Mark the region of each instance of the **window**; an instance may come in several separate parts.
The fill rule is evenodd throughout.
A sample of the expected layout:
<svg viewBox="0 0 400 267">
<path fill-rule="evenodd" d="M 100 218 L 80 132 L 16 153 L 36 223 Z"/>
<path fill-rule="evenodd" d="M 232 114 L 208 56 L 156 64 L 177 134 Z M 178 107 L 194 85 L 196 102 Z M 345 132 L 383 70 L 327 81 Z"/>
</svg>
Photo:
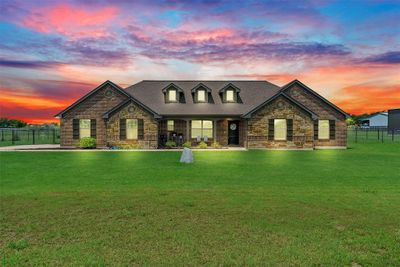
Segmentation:
<svg viewBox="0 0 400 267">
<path fill-rule="evenodd" d="M 137 119 L 126 119 L 126 139 L 138 139 L 138 126 Z"/>
<path fill-rule="evenodd" d="M 89 119 L 80 119 L 79 124 L 79 137 L 81 138 L 90 137 L 91 135 L 90 128 L 91 124 L 91 120 Z"/>
<path fill-rule="evenodd" d="M 206 100 L 206 94 L 205 90 L 197 90 L 197 101 L 200 102 L 205 102 Z"/>
<path fill-rule="evenodd" d="M 174 120 L 168 120 L 167 123 L 167 130 L 170 131 L 174 131 Z"/>
<path fill-rule="evenodd" d="M 177 91 L 172 89 L 170 90 L 168 90 L 168 101 L 172 102 L 176 102 L 177 100 Z"/>
<path fill-rule="evenodd" d="M 274 140 L 286 140 L 287 138 L 287 126 L 286 119 L 275 119 L 274 122 Z"/>
<path fill-rule="evenodd" d="M 234 102 L 234 90 L 226 90 L 226 101 L 229 102 Z"/>
<path fill-rule="evenodd" d="M 318 123 L 318 139 L 329 139 L 330 128 L 329 127 L 329 120 L 319 120 Z"/>
<path fill-rule="evenodd" d="M 206 136 L 209 138 L 213 138 L 213 122 L 209 120 L 192 120 L 191 131 L 191 138 L 197 138 L 199 135 L 201 138 L 205 138 L 203 137 Z"/>
</svg>

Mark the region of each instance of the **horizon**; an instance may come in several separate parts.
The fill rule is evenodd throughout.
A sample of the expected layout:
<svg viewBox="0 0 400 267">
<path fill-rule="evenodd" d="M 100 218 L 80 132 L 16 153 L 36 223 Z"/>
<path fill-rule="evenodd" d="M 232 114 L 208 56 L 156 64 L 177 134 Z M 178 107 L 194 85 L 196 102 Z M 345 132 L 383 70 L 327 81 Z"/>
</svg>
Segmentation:
<svg viewBox="0 0 400 267">
<path fill-rule="evenodd" d="M 296 78 L 348 113 L 357 115 L 400 108 L 400 30 L 398 23 L 400 1 L 306 1 L 302 3 L 273 1 L 262 2 L 196 1 L 173 2 L 157 1 L 152 5 L 145 1 L 118 1 L 104 0 L 100 2 L 75 0 L 63 1 L 6 1 L 0 3 L 2 14 L 0 25 L 3 41 L 0 47 L 0 117 L 23 120 L 31 124 L 60 122 L 53 116 L 108 79 L 124 88 L 144 80 L 264 80 L 282 87 Z"/>
</svg>

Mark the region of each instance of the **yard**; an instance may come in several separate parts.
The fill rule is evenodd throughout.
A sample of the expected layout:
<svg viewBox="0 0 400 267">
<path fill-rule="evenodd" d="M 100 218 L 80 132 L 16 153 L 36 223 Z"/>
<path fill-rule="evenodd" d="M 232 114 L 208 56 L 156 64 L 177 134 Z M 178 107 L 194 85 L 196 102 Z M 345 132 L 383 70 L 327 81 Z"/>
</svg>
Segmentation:
<svg viewBox="0 0 400 267">
<path fill-rule="evenodd" d="M 178 164 L 180 152 L 0 152 L 1 179 L 0 240 L 1 261 L 3 265 L 116 265 L 167 265 L 171 266 L 204 265 L 299 265 L 341 266 L 345 265 L 400 266 L 400 142 L 388 143 L 364 143 L 352 144 L 349 150 L 299 151 L 275 151 L 195 152 L 196 163 L 192 165 Z"/>
</svg>

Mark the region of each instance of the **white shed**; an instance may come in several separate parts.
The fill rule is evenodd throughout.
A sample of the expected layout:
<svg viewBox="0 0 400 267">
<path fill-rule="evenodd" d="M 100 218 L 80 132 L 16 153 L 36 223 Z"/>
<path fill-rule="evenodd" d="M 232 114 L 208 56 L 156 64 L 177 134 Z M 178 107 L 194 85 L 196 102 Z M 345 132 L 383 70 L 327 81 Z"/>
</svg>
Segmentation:
<svg viewBox="0 0 400 267">
<path fill-rule="evenodd" d="M 388 113 L 386 112 L 379 112 L 381 113 L 377 113 L 369 117 L 365 118 L 364 117 L 361 121 L 361 125 L 364 127 L 388 127 Z"/>
</svg>

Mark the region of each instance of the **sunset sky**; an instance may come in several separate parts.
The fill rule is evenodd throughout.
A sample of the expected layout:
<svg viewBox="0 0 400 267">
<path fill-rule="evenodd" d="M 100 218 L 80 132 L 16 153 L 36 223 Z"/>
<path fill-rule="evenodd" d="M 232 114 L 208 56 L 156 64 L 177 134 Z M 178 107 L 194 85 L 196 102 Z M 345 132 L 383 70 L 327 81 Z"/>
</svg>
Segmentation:
<svg viewBox="0 0 400 267">
<path fill-rule="evenodd" d="M 126 1 L 120 0 L 30 1 L 26 0 L 14 1 L 2 0 L 0 4 L 0 29 L 2 38 L 0 44 L 0 117 L 17 118 L 33 123 L 57 121 L 53 116 L 78 98 L 106 80 L 110 80 L 124 87 L 145 79 L 161 79 L 266 80 L 281 86 L 296 78 L 327 98 L 346 111 L 354 114 L 400 108 L 400 1 L 357 0 L 351 1 L 211 1 Z"/>
</svg>

